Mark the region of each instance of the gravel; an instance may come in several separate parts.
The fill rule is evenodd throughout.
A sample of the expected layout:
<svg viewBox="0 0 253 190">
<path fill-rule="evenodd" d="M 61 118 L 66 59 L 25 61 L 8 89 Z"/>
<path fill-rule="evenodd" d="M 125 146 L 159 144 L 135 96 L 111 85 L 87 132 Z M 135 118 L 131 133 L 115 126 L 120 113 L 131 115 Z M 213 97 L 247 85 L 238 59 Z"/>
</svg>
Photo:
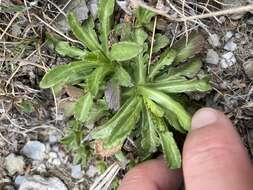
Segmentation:
<svg viewBox="0 0 253 190">
<path fill-rule="evenodd" d="M 211 34 L 210 36 L 209 34 L 208 40 L 209 44 L 213 46 L 212 47 L 216 48 L 221 46 L 220 39 L 220 37 L 216 34 Z"/>
<path fill-rule="evenodd" d="M 14 175 L 16 173 L 23 173 L 25 165 L 24 158 L 21 156 L 16 156 L 16 155 L 12 153 L 6 157 L 5 160 L 5 167 L 8 172 L 10 175 Z"/>
<path fill-rule="evenodd" d="M 28 176 L 23 179 L 20 185 L 19 190 L 67 190 L 67 188 L 65 184 L 58 178 L 54 177 L 46 178 L 42 178 L 44 177 L 37 175 L 33 175 L 35 176 Z"/>
<path fill-rule="evenodd" d="M 208 49 L 208 51 L 205 59 L 206 63 L 211 64 L 217 65 L 219 62 L 219 56 L 217 52 L 212 49 Z"/>
<path fill-rule="evenodd" d="M 28 157 L 29 158 L 33 159 L 34 160 L 43 160 L 45 158 L 45 154 L 46 148 L 44 144 L 38 141 L 30 141 L 28 142 L 27 142 L 25 146 L 22 148 L 21 153 Z"/>
<path fill-rule="evenodd" d="M 250 59 L 244 63 L 243 66 L 245 72 L 248 77 L 248 78 L 253 80 L 253 59 Z"/>
<path fill-rule="evenodd" d="M 225 44 L 224 49 L 228 51 L 235 51 L 237 48 L 237 44 L 235 43 L 234 42 L 232 39 L 230 40 Z"/>
<path fill-rule="evenodd" d="M 79 165 L 75 165 L 71 166 L 71 177 L 75 179 L 81 179 L 83 175 L 83 173 L 80 163 Z"/>
<path fill-rule="evenodd" d="M 221 66 L 221 67 L 225 69 L 235 64 L 236 63 L 236 59 L 234 54 L 231 52 L 226 52 L 228 53 L 224 53 L 221 57 L 222 57 L 220 62 Z"/>
</svg>

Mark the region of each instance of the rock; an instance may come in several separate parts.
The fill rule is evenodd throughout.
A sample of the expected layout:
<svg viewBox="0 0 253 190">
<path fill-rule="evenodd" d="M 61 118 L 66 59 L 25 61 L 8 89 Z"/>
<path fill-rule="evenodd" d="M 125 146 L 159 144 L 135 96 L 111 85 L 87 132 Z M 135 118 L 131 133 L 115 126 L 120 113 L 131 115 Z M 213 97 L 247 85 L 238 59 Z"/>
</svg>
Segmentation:
<svg viewBox="0 0 253 190">
<path fill-rule="evenodd" d="M 79 179 L 82 178 L 83 174 L 83 173 L 80 163 L 79 165 L 75 165 L 71 166 L 71 177 L 75 179 Z"/>
<path fill-rule="evenodd" d="M 244 70 L 248 77 L 248 78 L 253 80 L 253 58 L 251 59 L 250 59 L 243 64 L 243 66 Z"/>
<path fill-rule="evenodd" d="M 25 176 L 22 176 L 18 175 L 15 179 L 14 183 L 15 183 L 16 186 L 20 186 L 24 181 L 25 180 Z"/>
<path fill-rule="evenodd" d="M 234 43 L 233 40 L 230 40 L 225 44 L 224 49 L 228 51 L 235 51 L 237 48 L 237 44 Z"/>
<path fill-rule="evenodd" d="M 253 16 L 252 16 L 247 20 L 247 24 L 253 25 Z M 253 14 L 253 13 L 252 12 L 252 14 Z"/>
<path fill-rule="evenodd" d="M 64 10 L 64 12 L 69 12 L 71 11 L 76 17 L 78 21 L 82 21 L 87 19 L 88 17 L 88 13 L 89 11 L 87 7 L 86 2 L 85 0 L 71 0 L 69 4 Z M 66 32 L 70 29 L 69 28 L 67 21 L 65 17 L 59 17 L 57 20 L 57 28 L 64 32 Z"/>
<path fill-rule="evenodd" d="M 23 154 L 29 158 L 36 160 L 43 160 L 45 158 L 45 154 L 46 148 L 44 144 L 38 141 L 29 141 L 29 143 L 28 141 L 24 147 L 23 147 L 21 151 L 22 153 Z"/>
<path fill-rule="evenodd" d="M 220 47 L 221 45 L 220 41 L 220 37 L 216 34 L 211 34 L 210 36 L 209 34 L 208 41 L 210 45 L 211 45 L 215 48 L 216 47 Z"/>
<path fill-rule="evenodd" d="M 6 169 L 10 175 L 14 175 L 16 173 L 23 173 L 25 165 L 24 158 L 21 156 L 16 156 L 16 155 L 12 153 L 6 157 L 5 160 L 5 165 Z"/>
<path fill-rule="evenodd" d="M 222 68 L 224 68 L 224 69 L 229 67 L 236 63 L 236 59 L 233 53 L 232 52 L 228 52 L 224 54 L 223 53 L 222 58 L 220 62 Z"/>
<path fill-rule="evenodd" d="M 95 175 L 99 174 L 99 172 L 98 168 L 92 165 L 90 165 L 86 173 L 86 175 L 90 177 L 91 178 L 95 177 Z"/>
<path fill-rule="evenodd" d="M 58 154 L 54 152 L 49 152 L 48 157 L 48 163 L 55 166 L 60 166 L 61 164 L 61 162 L 59 158 L 58 159 Z"/>
<path fill-rule="evenodd" d="M 50 130 L 48 136 L 49 134 L 48 139 L 50 144 L 54 144 L 59 142 L 61 140 L 62 136 L 57 130 Z"/>
<path fill-rule="evenodd" d="M 226 42 L 232 38 L 234 34 L 232 31 L 228 31 L 228 33 L 227 31 L 224 37 L 224 41 Z"/>
<path fill-rule="evenodd" d="M 98 6 L 98 0 L 90 0 L 87 4 L 89 10 L 94 20 L 97 18 Z"/>
<path fill-rule="evenodd" d="M 24 158 L 22 156 L 18 156 L 12 153 L 8 155 L 5 159 L 5 166 L 9 174 L 13 175 L 14 174 L 17 172 L 22 173 L 24 169 L 25 165 Z"/>
<path fill-rule="evenodd" d="M 46 178 L 44 178 L 38 175 L 33 175 L 35 176 L 29 176 L 25 177 L 25 178 L 20 185 L 19 190 L 67 190 L 67 188 L 65 184 L 58 178 L 54 177 Z"/>
<path fill-rule="evenodd" d="M 205 61 L 207 62 L 205 63 L 217 65 L 219 62 L 219 56 L 217 52 L 212 49 L 208 49 L 208 50 Z"/>
</svg>

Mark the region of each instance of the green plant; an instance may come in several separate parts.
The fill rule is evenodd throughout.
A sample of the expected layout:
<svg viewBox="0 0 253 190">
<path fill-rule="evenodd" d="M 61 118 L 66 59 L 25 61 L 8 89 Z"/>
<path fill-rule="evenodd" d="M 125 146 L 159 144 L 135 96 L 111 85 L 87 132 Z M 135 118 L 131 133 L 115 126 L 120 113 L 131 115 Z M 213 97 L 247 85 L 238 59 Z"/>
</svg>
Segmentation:
<svg viewBox="0 0 253 190">
<path fill-rule="evenodd" d="M 74 35 L 84 45 L 85 49 L 74 47 L 65 42 L 53 39 L 56 51 L 62 55 L 71 57 L 78 60 L 65 65 L 58 66 L 52 69 L 45 75 L 40 84 L 41 88 L 51 88 L 55 91 L 65 84 L 76 86 L 82 92 L 78 99 L 72 102 L 73 114 L 76 121 L 67 136 L 63 141 L 70 150 L 74 150 L 77 154 L 79 162 L 86 163 L 88 156 L 95 152 L 104 156 L 109 156 L 118 153 L 128 137 L 135 139 L 139 160 L 146 160 L 161 147 L 170 168 L 179 168 L 181 164 L 180 152 L 173 137 L 172 128 L 184 134 L 190 129 L 191 117 L 179 101 L 176 94 L 180 93 L 198 91 L 203 92 L 211 89 L 207 77 L 199 78 L 198 73 L 202 65 L 200 61 L 193 56 L 200 50 L 203 39 L 200 35 L 192 34 L 187 44 L 182 39 L 172 48 L 163 49 L 169 44 L 169 39 L 161 34 L 156 34 L 153 50 L 154 55 L 151 65 L 149 61 L 150 42 L 145 31 L 155 14 L 142 8 L 136 9 L 136 20 L 134 24 L 122 23 L 114 26 L 114 39 L 111 30 L 111 18 L 114 8 L 114 0 L 99 0 L 100 39 L 95 31 L 95 26 L 91 17 L 81 26 L 72 14 L 68 14 L 68 21 Z M 120 97 L 122 104 L 113 116 L 108 115 L 110 106 L 104 95 L 104 91 L 108 85 L 112 86 L 112 97 Z M 84 126 L 89 123 L 97 123 L 91 131 Z M 107 40 L 111 32 L 113 40 Z M 109 44 L 119 38 L 121 41 Z"/>
</svg>

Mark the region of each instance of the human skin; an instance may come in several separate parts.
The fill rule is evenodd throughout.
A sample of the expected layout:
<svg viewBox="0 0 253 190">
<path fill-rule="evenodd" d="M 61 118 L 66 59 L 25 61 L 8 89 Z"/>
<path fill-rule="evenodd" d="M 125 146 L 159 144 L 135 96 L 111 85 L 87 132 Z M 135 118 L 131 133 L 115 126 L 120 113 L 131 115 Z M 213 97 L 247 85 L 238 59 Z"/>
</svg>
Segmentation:
<svg viewBox="0 0 253 190">
<path fill-rule="evenodd" d="M 147 161 L 135 167 L 128 172 L 120 185 L 119 190 L 177 190 L 180 186 L 183 179 L 184 181 L 186 190 L 253 190 L 253 166 L 242 143 L 238 134 L 234 128 L 230 120 L 222 113 L 210 108 L 204 108 L 195 113 L 192 120 L 192 129 L 188 134 L 183 149 L 183 160 L 182 169 L 176 170 L 171 170 L 167 168 L 163 160 L 164 159 L 158 159 Z"/>
</svg>

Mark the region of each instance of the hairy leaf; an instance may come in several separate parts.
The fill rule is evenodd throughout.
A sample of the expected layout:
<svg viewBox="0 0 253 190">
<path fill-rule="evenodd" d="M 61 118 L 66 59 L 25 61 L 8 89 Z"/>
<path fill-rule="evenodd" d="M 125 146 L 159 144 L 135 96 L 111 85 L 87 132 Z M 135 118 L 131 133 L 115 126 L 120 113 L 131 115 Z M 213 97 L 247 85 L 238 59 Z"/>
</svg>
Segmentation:
<svg viewBox="0 0 253 190">
<path fill-rule="evenodd" d="M 113 60 L 120 61 L 124 61 L 129 60 L 137 56 L 142 51 L 142 47 L 136 43 L 127 41 L 123 41 L 125 42 L 119 42 L 112 45 L 111 52 L 111 59 Z"/>
<path fill-rule="evenodd" d="M 165 115 L 164 115 L 166 120 L 169 122 L 170 126 L 171 126 L 178 131 L 182 133 L 186 133 L 185 129 L 182 128 L 180 124 L 176 115 L 172 112 L 168 110 L 165 110 Z"/>
<path fill-rule="evenodd" d="M 145 82 L 146 78 L 146 68 L 144 64 L 145 64 L 145 59 L 143 54 L 145 53 L 145 48 L 144 48 L 142 53 L 138 54 L 139 55 L 135 58 L 136 64 L 133 65 L 134 68 L 135 80 L 137 84 L 141 84 Z M 135 30 L 135 40 L 140 46 L 144 47 L 145 45 L 145 41 L 147 40 L 148 36 L 147 34 L 143 29 L 139 28 Z"/>
<path fill-rule="evenodd" d="M 164 132 L 159 132 L 159 134 L 163 150 L 164 155 L 167 163 L 168 167 L 172 169 L 177 169 L 181 167 L 181 155 L 176 143 L 173 137 L 173 134 L 167 130 Z M 162 123 L 160 123 L 160 125 L 165 125 Z"/>
<path fill-rule="evenodd" d="M 193 78 L 200 70 L 202 66 L 202 62 L 200 60 L 196 59 L 195 59 L 191 61 L 183 64 L 184 65 L 179 65 L 179 66 L 175 68 L 175 67 L 170 68 L 170 69 L 167 75 L 160 80 L 161 79 L 157 79 L 160 81 L 166 81 L 172 79 L 182 78 L 186 77 L 189 78 Z"/>
<path fill-rule="evenodd" d="M 76 119 L 82 122 L 86 122 L 89 117 L 90 112 L 92 108 L 93 103 L 93 99 L 91 93 L 88 92 L 88 93 L 80 98 L 76 103 L 74 113 Z"/>
<path fill-rule="evenodd" d="M 158 52 L 163 48 L 167 46 L 170 42 L 170 39 L 166 36 L 159 33 L 155 35 L 155 40 L 153 49 L 153 53 L 157 53 Z"/>
<path fill-rule="evenodd" d="M 87 50 L 82 50 L 78 48 L 71 46 L 70 46 L 68 42 L 60 41 L 55 45 L 55 49 L 57 52 L 58 53 L 63 56 L 67 56 L 73 58 L 80 59 L 85 56 L 87 52 L 85 51 Z"/>
<path fill-rule="evenodd" d="M 136 13 L 137 21 L 138 23 L 142 25 L 145 25 L 150 23 L 152 18 L 157 14 L 153 12 L 144 8 L 140 7 L 139 6 Z"/>
<path fill-rule="evenodd" d="M 130 87 L 133 86 L 132 81 L 131 83 L 131 78 L 127 71 L 121 66 L 116 66 L 115 71 L 113 78 L 114 82 L 115 81 L 122 86 L 126 87 Z"/>
<path fill-rule="evenodd" d="M 169 50 L 164 52 L 161 56 L 159 60 L 155 63 L 154 62 L 154 66 L 151 67 L 151 72 L 150 70 L 149 78 L 152 79 L 158 74 L 160 70 L 164 68 L 166 66 L 167 66 L 171 65 L 176 57 L 176 53 L 175 50 L 171 49 Z"/>
<path fill-rule="evenodd" d="M 177 52 L 177 56 L 175 60 L 176 63 L 182 62 L 188 59 L 189 58 L 193 57 L 194 55 L 198 54 L 203 50 L 204 46 L 204 44 L 205 40 L 203 36 L 199 34 L 194 32 L 189 35 L 189 39 L 187 43 L 186 42 L 186 38 L 183 38 L 178 41 L 174 46 L 173 48 L 175 48 Z"/>
<path fill-rule="evenodd" d="M 108 39 L 111 27 L 111 17 L 113 13 L 114 9 L 115 0 L 100 0 L 99 2 L 98 15 L 100 22 L 100 30 L 101 36 L 102 46 L 106 53 L 108 53 Z"/>
<path fill-rule="evenodd" d="M 95 69 L 89 77 L 88 80 L 88 88 L 91 93 L 95 96 L 96 96 L 98 92 L 101 85 L 101 83 L 106 76 L 107 75 L 111 72 L 112 72 L 112 68 L 107 65 L 103 65 L 105 66 L 101 66 Z"/>
<path fill-rule="evenodd" d="M 117 113 L 108 121 L 103 125 L 99 127 L 98 127 L 89 134 L 95 139 L 104 139 L 108 137 L 111 133 L 114 127 L 118 125 L 121 122 L 127 119 L 129 115 L 129 114 L 133 112 L 135 108 L 137 103 L 138 103 L 138 99 L 136 97 L 132 98 L 129 98 L 123 105 Z"/>
<path fill-rule="evenodd" d="M 71 78 L 77 73 L 84 70 L 88 70 L 96 67 L 100 65 L 96 63 L 94 63 L 83 61 L 77 61 L 65 65 L 61 65 L 53 68 L 46 73 L 40 83 L 40 87 L 43 88 L 50 88 L 61 82 L 66 81 L 70 78 Z"/>
<path fill-rule="evenodd" d="M 148 110 L 150 110 L 155 116 L 159 117 L 163 117 L 164 113 L 163 109 L 151 100 L 149 98 L 145 98 L 144 96 L 144 102 Z"/>
<path fill-rule="evenodd" d="M 88 49 L 92 51 L 101 49 L 101 48 L 98 41 L 95 30 L 92 28 L 94 28 L 94 24 L 92 19 L 91 17 L 85 22 L 84 27 L 82 27 L 76 18 L 73 13 L 69 13 L 67 19 L 68 17 L 68 22 L 73 33 L 76 37 L 76 38 L 82 42 L 84 46 L 88 47 Z"/>
<path fill-rule="evenodd" d="M 190 129 L 191 123 L 191 119 L 190 115 L 189 115 L 181 104 L 173 99 L 169 96 L 164 93 L 157 90 L 146 87 L 140 86 L 139 89 L 140 93 L 144 96 L 151 99 L 159 104 L 166 109 L 170 110 L 172 112 L 176 115 L 181 126 L 187 131 Z"/>
<path fill-rule="evenodd" d="M 108 107 L 105 101 L 101 99 L 99 100 L 97 100 L 97 102 L 93 104 L 93 107 L 90 112 L 89 117 L 87 120 L 87 123 L 93 123 L 97 121 L 102 117 L 108 114 Z"/>
<path fill-rule="evenodd" d="M 127 137 L 128 137 L 138 121 L 138 120 L 142 106 L 142 102 L 140 98 L 137 98 L 137 104 L 136 104 L 134 109 L 128 116 L 112 129 L 110 136 L 106 139 L 105 138 L 105 142 L 104 146 L 106 149 L 115 147 L 120 146 L 122 146 L 123 143 Z"/>
<path fill-rule="evenodd" d="M 203 78 L 205 79 L 201 79 L 183 80 L 174 80 L 163 82 L 161 82 L 151 83 L 146 86 L 149 86 L 150 88 L 154 88 L 161 91 L 168 93 L 178 93 L 191 92 L 195 91 L 204 92 L 212 89 L 207 79 Z"/>
<path fill-rule="evenodd" d="M 149 156 L 156 151 L 157 147 L 160 144 L 158 135 L 156 131 L 156 127 L 154 122 L 153 121 L 151 114 L 148 110 L 145 110 L 142 115 L 141 130 L 141 146 L 143 150 L 141 156 L 145 159 Z"/>
</svg>

